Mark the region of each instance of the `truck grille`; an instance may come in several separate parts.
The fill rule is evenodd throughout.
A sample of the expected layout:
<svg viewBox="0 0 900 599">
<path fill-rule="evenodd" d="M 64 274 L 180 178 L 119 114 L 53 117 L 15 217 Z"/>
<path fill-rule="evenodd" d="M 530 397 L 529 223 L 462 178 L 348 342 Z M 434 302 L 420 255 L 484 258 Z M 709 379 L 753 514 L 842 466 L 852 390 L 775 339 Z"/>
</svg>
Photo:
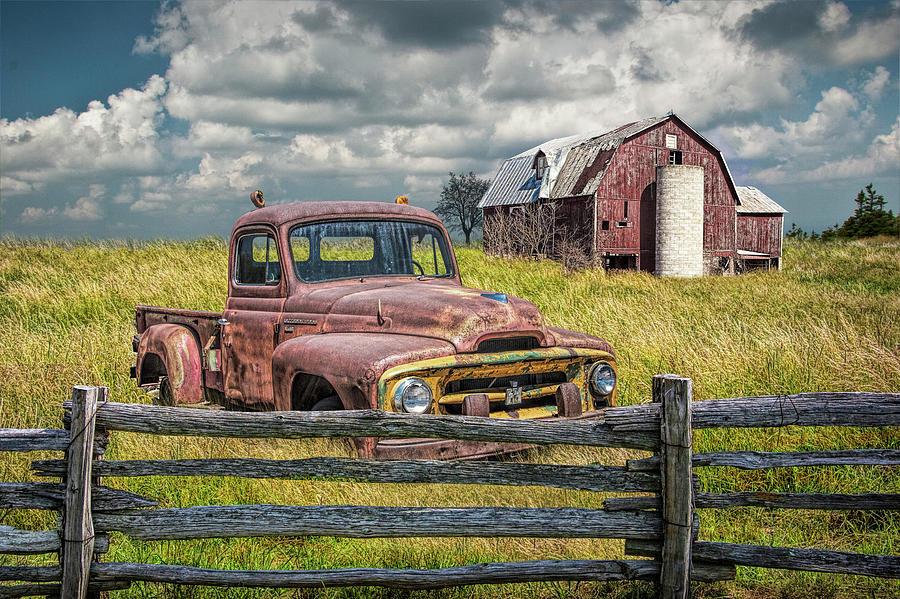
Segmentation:
<svg viewBox="0 0 900 599">
<path fill-rule="evenodd" d="M 448 383 L 445 390 L 445 394 L 458 393 L 468 391 L 500 391 L 511 387 L 514 380 L 518 387 L 526 387 L 559 384 L 567 381 L 566 372 L 548 372 L 544 373 L 520 374 L 503 377 L 475 378 L 456 380 Z"/>
<path fill-rule="evenodd" d="M 488 353 L 530 350 L 539 347 L 538 339 L 533 337 L 509 337 L 507 338 L 495 338 L 485 340 L 478 344 L 477 353 Z"/>
<path fill-rule="evenodd" d="M 551 395 L 528 399 L 523 399 L 522 403 L 515 406 L 516 410 L 538 407 L 542 407 L 550 405 L 555 405 L 555 395 Z M 462 415 L 462 404 L 445 404 L 442 406 L 448 415 Z M 490 412 L 492 413 L 511 409 L 506 407 L 504 401 L 490 401 Z"/>
</svg>

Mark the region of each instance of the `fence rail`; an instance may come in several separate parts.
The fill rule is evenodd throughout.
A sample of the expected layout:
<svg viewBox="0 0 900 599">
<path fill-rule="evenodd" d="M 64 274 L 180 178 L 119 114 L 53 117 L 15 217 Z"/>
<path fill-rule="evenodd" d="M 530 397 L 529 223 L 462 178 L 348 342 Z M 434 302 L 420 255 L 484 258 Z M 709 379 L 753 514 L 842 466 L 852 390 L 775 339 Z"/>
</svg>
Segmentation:
<svg viewBox="0 0 900 599">
<path fill-rule="evenodd" d="M 69 430 L 0 429 L 0 451 L 65 451 L 65 459 L 34 461 L 35 474 L 62 478 L 64 483 L 0 483 L 0 509 L 58 509 L 62 516 L 59 530 L 26 531 L 0 526 L 0 553 L 59 553 L 59 566 L 0 566 L 0 580 L 20 583 L 0 586 L 0 597 L 59 594 L 80 598 L 97 591 L 127 588 L 135 580 L 195 585 L 303 588 L 368 585 L 408 589 L 432 589 L 450 586 L 569 580 L 656 580 L 662 597 L 688 597 L 691 582 L 733 579 L 735 564 L 900 578 L 899 558 L 822 550 L 730 544 L 697 540 L 698 509 L 752 506 L 771 508 L 847 510 L 899 510 L 900 495 L 879 493 L 852 495 L 809 493 L 697 493 L 692 468 L 725 467 L 752 469 L 846 465 L 897 466 L 900 462 L 899 450 L 871 449 L 783 453 L 738 451 L 691 454 L 691 430 L 710 428 L 802 426 L 900 426 L 900 393 L 820 393 L 691 402 L 691 380 L 663 374 L 653 379 L 653 404 L 610 408 L 593 420 L 521 421 L 471 417 L 391 414 L 377 411 L 333 413 L 229 413 L 108 402 L 106 388 L 76 387 L 64 415 Z M 654 559 L 583 560 L 545 560 L 481 564 L 424 570 L 360 568 L 302 571 L 223 571 L 186 566 L 98 562 L 108 549 L 111 530 L 143 540 L 324 535 L 342 537 L 477 537 L 625 538 L 625 554 Z M 644 493 L 649 495 L 607 498 L 601 508 L 303 506 L 203 506 L 155 510 L 155 500 L 100 484 L 100 477 L 223 476 L 405 483 L 432 483 L 537 486 L 612 493 Z M 103 460 L 105 444 L 110 430 L 150 434 L 257 438 L 360 437 L 404 438 L 425 437 L 538 445 L 564 444 L 651 450 L 653 458 L 628 460 L 625 466 L 405 460 L 383 461 L 350 458 L 161 460 Z"/>
</svg>

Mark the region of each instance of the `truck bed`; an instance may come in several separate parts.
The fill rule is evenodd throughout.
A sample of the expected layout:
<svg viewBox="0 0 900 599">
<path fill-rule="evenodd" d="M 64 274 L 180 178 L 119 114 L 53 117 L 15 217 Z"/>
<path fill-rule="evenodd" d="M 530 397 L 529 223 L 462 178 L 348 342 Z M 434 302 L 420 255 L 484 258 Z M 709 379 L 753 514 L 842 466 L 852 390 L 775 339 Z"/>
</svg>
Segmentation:
<svg viewBox="0 0 900 599">
<path fill-rule="evenodd" d="M 180 324 L 192 329 L 197 335 L 201 346 L 215 333 L 217 322 L 222 316 L 222 312 L 137 305 L 135 309 L 135 324 L 138 335 L 142 334 L 150 326 L 161 323 Z"/>
</svg>

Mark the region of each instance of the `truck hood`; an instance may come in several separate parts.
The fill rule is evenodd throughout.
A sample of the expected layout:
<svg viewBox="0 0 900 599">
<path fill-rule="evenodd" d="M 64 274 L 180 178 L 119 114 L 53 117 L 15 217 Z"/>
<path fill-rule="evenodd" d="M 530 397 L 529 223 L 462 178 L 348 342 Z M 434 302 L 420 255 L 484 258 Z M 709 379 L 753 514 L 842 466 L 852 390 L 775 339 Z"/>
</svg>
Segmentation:
<svg viewBox="0 0 900 599">
<path fill-rule="evenodd" d="M 460 286 L 454 282 L 438 279 L 419 281 L 395 281 L 379 283 L 370 282 L 319 289 L 305 295 L 301 312 L 324 314 L 322 332 L 379 332 L 421 336 L 447 340 L 461 352 L 475 351 L 478 342 L 487 337 L 535 336 L 542 345 L 551 345 L 555 342 L 545 326 L 543 316 L 536 306 L 520 298 Z"/>
</svg>

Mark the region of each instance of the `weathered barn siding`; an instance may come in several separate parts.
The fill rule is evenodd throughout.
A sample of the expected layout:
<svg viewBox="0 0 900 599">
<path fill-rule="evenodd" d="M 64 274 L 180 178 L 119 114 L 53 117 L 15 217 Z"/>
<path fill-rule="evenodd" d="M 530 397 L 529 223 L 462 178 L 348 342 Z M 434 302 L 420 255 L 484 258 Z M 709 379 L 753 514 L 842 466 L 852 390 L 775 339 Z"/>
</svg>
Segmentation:
<svg viewBox="0 0 900 599">
<path fill-rule="evenodd" d="M 733 265 L 735 242 L 735 194 L 723 163 L 709 144 L 698 135 L 675 119 L 670 119 L 630 139 L 625 140 L 618 149 L 596 191 L 597 205 L 597 233 L 596 248 L 599 253 L 640 255 L 639 267 L 643 270 L 655 271 L 655 190 L 656 166 L 668 164 L 671 150 L 666 148 L 666 135 L 675 135 L 677 148 L 682 154 L 682 164 L 704 167 L 704 261 L 706 273 L 718 272 L 719 258 L 726 257 Z M 626 200 L 628 204 L 628 218 L 624 216 Z M 608 229 L 604 230 L 604 220 Z"/>
<path fill-rule="evenodd" d="M 763 267 L 768 268 L 773 267 L 780 268 L 781 262 L 783 227 L 783 216 L 786 211 L 763 192 L 755 187 L 743 186 L 737 188 L 738 194 L 741 204 L 737 209 L 737 231 L 736 248 L 744 262 L 743 268 Z"/>
<path fill-rule="evenodd" d="M 487 207 L 483 209 L 483 234 L 482 239 L 484 248 L 487 251 L 496 247 L 496 241 L 494 238 L 498 233 L 491 225 L 493 219 L 509 211 L 504 205 Z"/>
<path fill-rule="evenodd" d="M 737 218 L 737 249 L 766 254 L 772 257 L 780 258 L 782 254 L 783 214 L 778 214 L 739 214 Z"/>
<path fill-rule="evenodd" d="M 554 248 L 558 253 L 563 251 L 566 244 L 570 244 L 587 254 L 591 254 L 591 246 L 594 232 L 592 226 L 594 221 L 593 204 L 590 197 L 581 197 L 557 201 L 556 206 L 554 241 Z"/>
</svg>

